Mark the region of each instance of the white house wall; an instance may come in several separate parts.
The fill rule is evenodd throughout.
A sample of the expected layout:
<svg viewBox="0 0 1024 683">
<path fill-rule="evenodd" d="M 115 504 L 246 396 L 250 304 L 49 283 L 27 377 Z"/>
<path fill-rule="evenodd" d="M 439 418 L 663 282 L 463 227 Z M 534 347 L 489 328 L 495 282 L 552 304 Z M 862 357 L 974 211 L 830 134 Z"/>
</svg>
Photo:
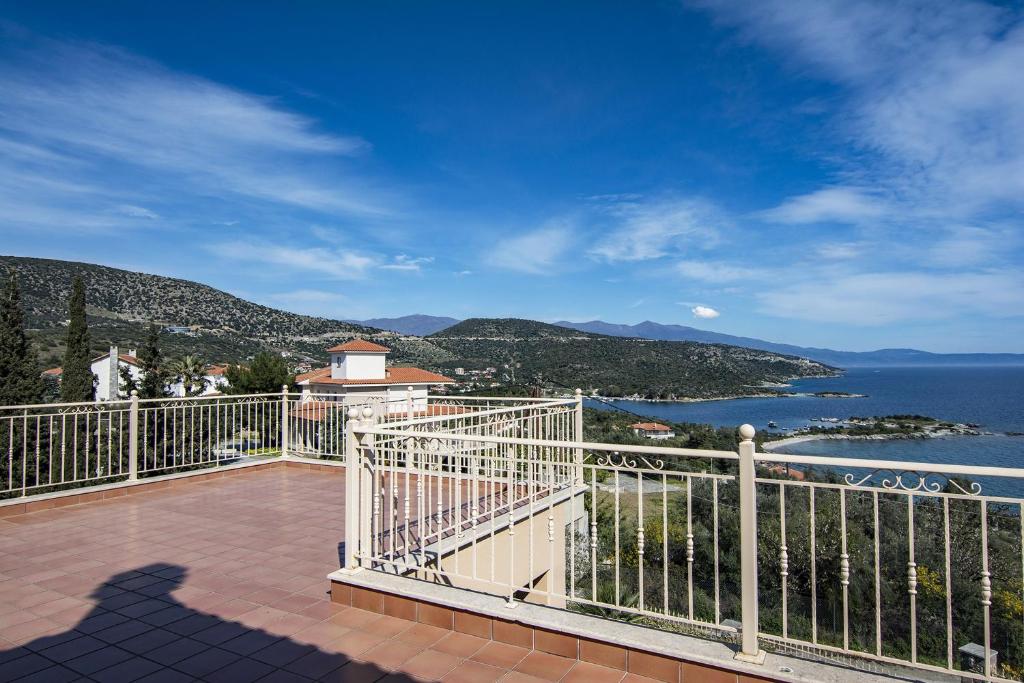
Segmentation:
<svg viewBox="0 0 1024 683">
<path fill-rule="evenodd" d="M 331 359 L 331 378 L 336 379 L 350 379 L 354 380 L 373 379 L 382 379 L 386 377 L 385 354 L 381 353 L 364 353 L 348 351 L 348 352 L 332 354 Z"/>
<path fill-rule="evenodd" d="M 98 380 L 95 395 L 96 399 L 104 401 L 111 400 L 111 394 L 109 384 L 109 376 L 110 362 L 109 355 L 93 362 L 90 367 L 92 372 Z M 120 360 L 119 365 L 118 381 L 120 387 L 120 369 L 128 368 L 132 379 L 137 382 L 141 379 L 142 374 L 138 367 Z M 112 398 L 115 400 L 123 397 L 116 395 Z"/>
</svg>

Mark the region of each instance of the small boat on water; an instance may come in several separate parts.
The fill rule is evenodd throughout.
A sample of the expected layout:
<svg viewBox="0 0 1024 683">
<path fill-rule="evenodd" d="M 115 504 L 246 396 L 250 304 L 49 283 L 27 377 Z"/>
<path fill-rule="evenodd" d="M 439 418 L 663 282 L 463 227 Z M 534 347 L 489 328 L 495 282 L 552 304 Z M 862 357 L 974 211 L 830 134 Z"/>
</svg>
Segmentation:
<svg viewBox="0 0 1024 683">
<path fill-rule="evenodd" d="M 766 425 L 770 428 L 777 428 L 778 424 L 774 421 L 768 421 Z"/>
</svg>

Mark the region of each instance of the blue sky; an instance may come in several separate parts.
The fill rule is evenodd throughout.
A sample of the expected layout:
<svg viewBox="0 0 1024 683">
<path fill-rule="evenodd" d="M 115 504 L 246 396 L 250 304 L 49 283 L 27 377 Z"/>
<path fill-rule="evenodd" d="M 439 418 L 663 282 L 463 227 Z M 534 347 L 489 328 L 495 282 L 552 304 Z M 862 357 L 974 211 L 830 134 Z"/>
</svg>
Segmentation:
<svg viewBox="0 0 1024 683">
<path fill-rule="evenodd" d="M 175 3 L 173 14 L 153 3 L 0 3 L 0 253 L 82 260 L 197 280 L 264 304 L 330 317 L 359 318 L 408 314 L 678 323 L 791 343 L 849 349 L 908 346 L 937 351 L 1024 351 L 1024 86 L 1024 13 L 1020 4 L 766 0 L 758 2 L 699 1 L 638 3 Z"/>
</svg>

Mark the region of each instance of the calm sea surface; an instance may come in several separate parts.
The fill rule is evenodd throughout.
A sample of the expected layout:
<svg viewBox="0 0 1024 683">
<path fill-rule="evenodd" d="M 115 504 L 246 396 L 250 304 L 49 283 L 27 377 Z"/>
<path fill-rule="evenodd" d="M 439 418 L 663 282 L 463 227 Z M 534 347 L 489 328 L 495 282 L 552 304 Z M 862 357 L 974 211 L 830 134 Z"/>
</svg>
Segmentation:
<svg viewBox="0 0 1024 683">
<path fill-rule="evenodd" d="M 782 450 L 788 453 L 940 463 L 984 465 L 1024 468 L 1024 436 L 1006 436 L 1005 432 L 1024 432 L 1024 367 L 856 368 L 837 378 L 796 380 L 786 391 L 795 394 L 784 398 L 757 398 L 695 403 L 667 403 L 618 401 L 614 404 L 631 411 L 668 420 L 735 426 L 747 422 L 764 431 L 769 420 L 777 422 L 779 429 L 813 425 L 809 418 L 913 414 L 926 415 L 949 421 L 977 423 L 992 436 L 916 440 L 868 441 L 820 440 L 791 445 Z M 1024 496 L 1024 480 L 983 481 L 986 494 Z M 798 395 L 821 391 L 841 391 L 868 395 L 864 398 L 829 399 Z"/>
</svg>

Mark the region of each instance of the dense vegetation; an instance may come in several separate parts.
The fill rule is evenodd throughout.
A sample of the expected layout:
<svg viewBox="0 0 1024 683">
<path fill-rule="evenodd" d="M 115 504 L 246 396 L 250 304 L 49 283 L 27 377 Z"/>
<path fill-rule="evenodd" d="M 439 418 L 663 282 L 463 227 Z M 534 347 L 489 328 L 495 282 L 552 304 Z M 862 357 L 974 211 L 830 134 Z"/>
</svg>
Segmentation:
<svg viewBox="0 0 1024 683">
<path fill-rule="evenodd" d="M 813 604 L 819 641 L 831 646 L 843 646 L 842 505 L 846 510 L 846 551 L 849 563 L 847 594 L 850 647 L 872 654 L 875 647 L 875 533 L 879 541 L 878 575 L 882 654 L 909 661 L 911 654 L 911 622 L 907 572 L 910 559 L 909 513 L 913 509 L 917 651 L 919 662 L 946 666 L 946 598 L 951 599 L 954 666 L 959 664 L 957 648 L 969 643 L 983 643 L 981 502 L 969 496 L 949 499 L 949 561 L 948 590 L 943 498 L 880 492 L 876 526 L 873 493 L 843 484 L 837 472 L 826 469 L 805 470 L 801 481 L 832 485 L 816 489 L 813 504 L 807 487 L 787 478 L 781 470 L 759 469 L 760 478 L 775 480 L 785 487 L 788 618 L 789 637 L 811 641 Z M 690 615 L 687 534 L 693 534 L 693 618 L 715 622 L 715 565 L 719 575 L 719 617 L 740 620 L 738 489 L 734 481 L 719 481 L 716 528 L 715 492 L 710 480 L 694 475 L 689 500 L 682 475 L 666 475 L 669 489 L 663 500 L 660 488 L 643 495 L 644 514 L 640 517 L 635 486 L 616 493 L 610 469 L 597 470 L 598 494 L 586 496 L 587 515 L 597 520 L 596 566 L 591 563 L 589 537 L 577 533 L 574 586 L 576 596 L 593 599 L 592 568 L 597 573 L 596 600 L 647 609 L 684 617 Z M 998 650 L 1001 675 L 1018 680 L 1024 675 L 1024 607 L 1022 603 L 1022 530 L 1019 506 L 991 503 L 984 505 L 988 527 L 989 570 L 992 583 L 992 648 Z M 758 567 L 761 631 L 782 635 L 781 486 L 765 483 L 758 486 Z M 652 446 L 652 441 L 633 435 L 629 427 L 639 416 L 613 411 L 585 410 L 585 439 Z M 734 429 L 669 422 L 678 436 L 657 445 L 734 450 L 738 440 Z M 666 460 L 663 471 L 735 473 L 735 463 L 693 458 Z M 692 633 L 682 624 L 578 603 L 573 609 Z M 928 417 L 899 415 L 905 423 L 935 424 Z M 644 528 L 645 553 L 638 554 L 638 528 Z M 961 493 L 956 484 L 946 484 L 946 492 Z M 620 482 L 635 477 L 620 469 Z M 661 474 L 647 477 L 660 485 Z"/>
<path fill-rule="evenodd" d="M 393 360 L 427 363 L 448 357 L 446 353 L 421 340 L 337 320 L 291 313 L 249 302 L 217 289 L 190 281 L 77 262 L 0 255 L 0 272 L 17 269 L 26 323 L 41 358 L 46 365 L 59 365 L 63 352 L 64 330 L 68 316 L 67 304 L 73 280 L 79 277 L 84 281 L 92 354 L 103 353 L 113 342 L 125 349 L 143 345 L 147 324 L 195 326 L 195 335 L 169 335 L 162 343 L 168 357 L 194 353 L 212 362 L 242 361 L 262 350 L 290 353 L 297 358 L 322 362 L 327 360 L 326 347 L 357 335 L 369 338 L 393 348 Z"/>
<path fill-rule="evenodd" d="M 458 360 L 441 364 L 446 367 L 458 364 L 471 368 L 493 366 L 504 368 L 509 380 L 545 387 L 572 388 L 578 386 L 586 391 L 595 390 L 606 396 L 638 395 L 648 398 L 716 398 L 770 393 L 757 385 L 768 382 L 780 382 L 797 377 L 833 374 L 836 369 L 804 359 L 725 345 L 631 339 L 587 333 L 528 320 L 512 319 L 470 319 L 428 337 L 429 341 L 451 353 Z"/>
</svg>

